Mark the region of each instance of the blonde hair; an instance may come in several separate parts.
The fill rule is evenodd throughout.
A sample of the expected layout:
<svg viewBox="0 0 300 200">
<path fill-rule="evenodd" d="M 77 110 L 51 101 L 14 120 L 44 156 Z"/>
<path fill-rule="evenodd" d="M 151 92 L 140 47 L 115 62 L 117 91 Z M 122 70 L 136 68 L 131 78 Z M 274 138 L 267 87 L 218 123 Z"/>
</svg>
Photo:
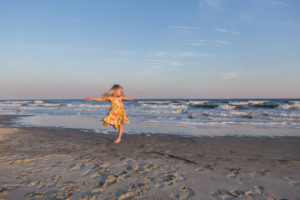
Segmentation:
<svg viewBox="0 0 300 200">
<path fill-rule="evenodd" d="M 119 89 L 123 89 L 123 87 L 122 86 L 118 84 L 115 84 L 112 86 L 113 87 L 101 96 L 105 98 L 106 97 L 114 97 L 115 95 L 115 91 Z M 122 96 L 125 96 L 123 92 L 122 90 Z"/>
</svg>

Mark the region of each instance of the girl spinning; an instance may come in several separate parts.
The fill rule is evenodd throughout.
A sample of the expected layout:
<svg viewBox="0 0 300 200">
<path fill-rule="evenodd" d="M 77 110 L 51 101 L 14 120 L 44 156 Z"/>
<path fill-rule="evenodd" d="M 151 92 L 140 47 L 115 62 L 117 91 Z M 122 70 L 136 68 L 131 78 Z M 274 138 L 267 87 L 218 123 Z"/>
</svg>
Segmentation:
<svg viewBox="0 0 300 200">
<path fill-rule="evenodd" d="M 110 109 L 107 115 L 102 119 L 103 125 L 108 126 L 112 125 L 115 129 L 115 130 L 119 130 L 119 134 L 117 139 L 113 142 L 118 144 L 121 140 L 123 129 L 123 124 L 129 123 L 129 121 L 127 118 L 126 114 L 122 100 L 134 100 L 133 98 L 129 98 L 124 96 L 123 91 L 123 87 L 119 85 L 116 84 L 112 86 L 112 88 L 103 95 L 102 98 L 87 97 L 86 100 L 89 101 L 110 101 L 111 103 Z"/>
</svg>

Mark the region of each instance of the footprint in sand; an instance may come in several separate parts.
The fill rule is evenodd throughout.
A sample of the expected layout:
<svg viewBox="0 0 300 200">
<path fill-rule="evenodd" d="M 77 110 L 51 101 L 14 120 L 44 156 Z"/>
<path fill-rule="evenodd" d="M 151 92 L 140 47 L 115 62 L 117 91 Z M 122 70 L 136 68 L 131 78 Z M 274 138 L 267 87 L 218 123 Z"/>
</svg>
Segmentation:
<svg viewBox="0 0 300 200">
<path fill-rule="evenodd" d="M 211 194 L 212 197 L 216 199 L 221 199 L 232 200 L 237 198 L 244 199 L 255 199 L 258 197 L 262 197 L 260 196 L 264 195 L 264 187 L 255 185 L 252 189 L 244 191 L 242 190 L 231 190 L 231 191 L 224 189 L 219 190 Z"/>
<path fill-rule="evenodd" d="M 253 172 L 250 174 L 250 175 L 254 177 L 261 176 L 263 176 L 267 174 L 270 170 L 257 170 Z"/>
<path fill-rule="evenodd" d="M 82 173 L 82 176 L 88 176 L 92 178 L 96 178 L 100 176 L 100 175 L 101 174 L 96 171 L 90 170 L 90 169 Z"/>
<path fill-rule="evenodd" d="M 37 181 L 30 181 L 25 185 L 30 186 L 35 186 L 39 184 L 41 182 L 39 181 L 35 180 Z"/>
<path fill-rule="evenodd" d="M 246 191 L 245 194 L 246 196 L 250 197 L 254 197 L 264 194 L 264 187 L 262 186 L 255 185 L 253 189 L 251 190 Z"/>
<path fill-rule="evenodd" d="M 68 172 L 75 171 L 76 170 L 80 170 L 84 168 L 85 164 L 80 162 L 80 163 L 71 164 L 69 167 Z"/>
<path fill-rule="evenodd" d="M 92 168 L 98 171 L 98 173 L 107 173 L 111 171 L 111 169 L 112 163 L 110 162 L 105 162 L 101 164 L 102 165 L 96 166 L 96 165 Z"/>
<path fill-rule="evenodd" d="M 137 169 L 136 170 L 137 173 L 140 174 L 144 174 L 150 171 L 151 171 L 156 168 L 156 166 L 152 164 L 146 164 L 148 165 L 141 166 Z"/>
<path fill-rule="evenodd" d="M 145 191 L 149 189 L 149 188 L 148 184 L 142 183 L 138 183 L 136 184 L 132 184 L 129 189 L 129 190 L 125 192 L 126 193 L 120 195 L 118 198 L 118 200 L 131 199 L 143 199 L 141 198 L 144 192 Z"/>
<path fill-rule="evenodd" d="M 8 164 L 12 165 L 16 166 L 14 165 L 25 166 L 33 166 L 37 165 L 37 159 L 35 158 L 31 158 L 23 156 L 19 157 L 18 157 L 14 160 L 8 162 Z"/>
<path fill-rule="evenodd" d="M 293 177 L 289 177 L 285 176 L 284 178 L 289 181 L 288 182 L 288 183 L 295 186 L 300 186 L 300 181 L 295 180 Z"/>
<path fill-rule="evenodd" d="M 81 200 L 100 200 L 105 198 L 103 196 L 99 194 L 87 193 L 88 194 L 84 194 L 82 198 L 79 199 Z"/>
<path fill-rule="evenodd" d="M 179 181 L 185 180 L 183 179 L 185 178 L 181 175 L 177 173 L 173 173 L 175 174 L 165 174 L 161 177 L 159 177 L 158 184 L 155 185 L 159 188 L 160 188 L 167 185 L 173 185 Z"/>
<path fill-rule="evenodd" d="M 82 173 L 82 176 L 88 176 L 92 178 L 94 178 L 98 177 L 102 174 L 104 173 L 108 173 L 112 170 L 110 169 L 111 163 L 107 162 L 104 162 L 104 163 L 100 165 L 98 164 L 94 164 L 92 168 L 89 169 Z"/>
<path fill-rule="evenodd" d="M 60 167 L 64 166 L 64 163 L 62 162 L 58 162 L 54 163 L 51 167 Z"/>
<path fill-rule="evenodd" d="M 235 178 L 236 177 L 240 174 L 244 172 L 244 170 L 240 168 L 224 168 L 229 171 L 231 172 L 228 174 L 227 173 L 227 177 L 231 178 Z"/>
<path fill-rule="evenodd" d="M 210 164 L 207 164 L 203 165 L 203 167 L 201 167 L 194 169 L 198 172 L 211 171 L 213 171 L 214 170 L 212 166 Z"/>
<path fill-rule="evenodd" d="M 119 159 L 122 161 L 124 162 L 122 163 L 126 163 L 133 162 L 136 160 L 130 157 L 123 157 Z"/>
<path fill-rule="evenodd" d="M 110 175 L 108 176 L 104 179 L 104 180 L 100 182 L 98 186 L 91 191 L 94 193 L 101 192 L 106 188 L 119 182 L 120 182 L 120 177 L 116 175 Z"/>
<path fill-rule="evenodd" d="M 109 175 L 105 177 L 103 181 L 100 182 L 98 186 L 97 186 L 91 191 L 94 193 L 100 192 L 104 190 L 106 188 L 117 183 L 119 183 L 119 182 L 124 180 L 131 176 L 132 175 L 127 172 L 128 171 L 124 171 L 120 173 L 116 175 L 116 174 Z"/>
<path fill-rule="evenodd" d="M 244 192 L 242 191 L 234 190 L 236 191 L 231 191 L 223 189 L 221 189 L 211 194 L 212 197 L 216 199 L 224 199 L 229 200 L 235 198 L 242 198 L 244 196 Z"/>
<path fill-rule="evenodd" d="M 27 198 L 30 199 L 70 199 L 71 195 L 75 192 L 80 192 L 81 186 L 77 183 L 73 181 L 66 181 L 68 182 L 64 182 L 61 186 L 61 183 L 59 187 L 56 185 L 54 190 L 49 190 L 44 193 L 31 192 L 26 195 Z M 57 189 L 58 187 L 58 191 Z"/>
<path fill-rule="evenodd" d="M 30 192 L 28 193 L 24 196 L 28 198 L 26 199 L 41 199 L 45 197 L 44 194 L 36 192 Z"/>
<path fill-rule="evenodd" d="M 5 196 L 9 194 L 9 192 L 14 190 L 15 189 L 16 189 L 22 185 L 19 184 L 4 184 L 0 185 L 0 194 L 1 196 Z"/>
<path fill-rule="evenodd" d="M 195 193 L 191 188 L 187 186 L 182 186 L 184 187 L 181 187 L 179 191 L 181 192 L 179 194 L 175 193 L 170 194 L 170 198 L 172 199 L 181 200 L 188 200 L 192 198 L 195 194 Z"/>
<path fill-rule="evenodd" d="M 74 192 L 79 192 L 80 190 L 80 186 L 73 181 L 66 181 L 68 182 L 64 182 L 62 186 L 59 190 L 60 191 L 54 194 L 50 194 L 52 195 L 48 196 L 56 199 L 66 199 L 70 197 Z"/>
<path fill-rule="evenodd" d="M 40 189 L 52 187 L 55 187 L 58 182 L 61 178 L 61 175 L 57 174 L 55 175 L 54 175 L 50 177 L 40 181 L 37 185 L 38 188 Z"/>
</svg>

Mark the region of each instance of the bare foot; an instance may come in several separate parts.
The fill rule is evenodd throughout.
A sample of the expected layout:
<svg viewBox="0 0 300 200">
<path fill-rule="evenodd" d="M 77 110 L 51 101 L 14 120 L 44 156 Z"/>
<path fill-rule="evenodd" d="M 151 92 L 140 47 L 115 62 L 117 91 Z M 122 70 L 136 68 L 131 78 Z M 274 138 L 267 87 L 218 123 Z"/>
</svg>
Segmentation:
<svg viewBox="0 0 300 200">
<path fill-rule="evenodd" d="M 114 129 L 117 130 L 118 130 L 118 126 L 117 125 L 113 125 Z"/>
<path fill-rule="evenodd" d="M 122 141 L 120 140 L 122 139 L 118 138 L 114 141 L 114 143 L 118 143 Z"/>
</svg>

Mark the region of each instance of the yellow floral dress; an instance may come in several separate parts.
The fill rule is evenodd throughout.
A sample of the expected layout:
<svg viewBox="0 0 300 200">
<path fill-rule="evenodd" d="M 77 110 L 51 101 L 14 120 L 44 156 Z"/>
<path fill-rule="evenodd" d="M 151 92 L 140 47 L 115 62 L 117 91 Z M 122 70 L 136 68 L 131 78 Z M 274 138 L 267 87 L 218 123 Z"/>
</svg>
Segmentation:
<svg viewBox="0 0 300 200">
<path fill-rule="evenodd" d="M 112 97 L 111 102 L 111 106 L 109 111 L 107 115 L 102 120 L 104 126 L 117 125 L 122 125 L 126 123 L 129 123 L 129 121 L 127 118 L 123 103 L 122 104 L 122 100 L 119 98 Z"/>
</svg>

